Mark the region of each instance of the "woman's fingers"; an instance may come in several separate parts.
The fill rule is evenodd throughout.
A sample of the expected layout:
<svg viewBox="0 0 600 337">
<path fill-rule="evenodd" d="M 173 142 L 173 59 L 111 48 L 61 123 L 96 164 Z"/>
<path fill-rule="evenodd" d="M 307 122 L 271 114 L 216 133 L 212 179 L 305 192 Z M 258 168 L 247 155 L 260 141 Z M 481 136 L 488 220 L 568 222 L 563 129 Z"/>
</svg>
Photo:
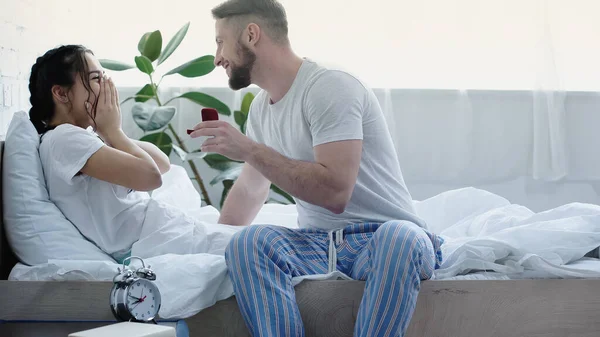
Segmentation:
<svg viewBox="0 0 600 337">
<path fill-rule="evenodd" d="M 100 87 L 98 103 L 103 106 L 106 104 L 106 92 L 105 88 L 106 82 L 106 78 L 105 76 L 101 78 L 100 83 Z"/>
<path fill-rule="evenodd" d="M 111 94 L 111 102 L 110 102 L 112 106 L 116 106 L 115 101 L 115 88 L 114 84 L 112 80 L 112 78 L 108 78 L 109 86 Z"/>
<path fill-rule="evenodd" d="M 106 101 L 105 101 L 107 105 L 111 106 L 113 102 L 111 101 L 113 100 L 112 93 L 112 88 L 110 80 L 107 75 L 105 78 L 105 87 Z"/>
<path fill-rule="evenodd" d="M 119 98 L 118 91 L 114 82 L 111 77 L 110 81 L 113 88 L 113 102 L 116 108 L 117 107 L 118 109 L 119 103 Z"/>
</svg>

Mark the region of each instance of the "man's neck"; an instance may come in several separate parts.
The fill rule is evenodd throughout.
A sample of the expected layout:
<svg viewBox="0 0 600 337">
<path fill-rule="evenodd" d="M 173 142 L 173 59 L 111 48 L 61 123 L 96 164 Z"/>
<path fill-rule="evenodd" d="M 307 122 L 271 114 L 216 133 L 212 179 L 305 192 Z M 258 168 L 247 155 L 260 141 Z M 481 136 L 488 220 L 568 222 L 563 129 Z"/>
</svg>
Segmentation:
<svg viewBox="0 0 600 337">
<path fill-rule="evenodd" d="M 255 79 L 255 84 L 266 91 L 269 95 L 272 104 L 276 103 L 284 97 L 291 87 L 296 77 L 300 67 L 302 65 L 303 59 L 296 55 L 288 48 L 277 49 L 270 53 L 263 56 L 261 64 L 258 64 L 254 75 Z"/>
</svg>

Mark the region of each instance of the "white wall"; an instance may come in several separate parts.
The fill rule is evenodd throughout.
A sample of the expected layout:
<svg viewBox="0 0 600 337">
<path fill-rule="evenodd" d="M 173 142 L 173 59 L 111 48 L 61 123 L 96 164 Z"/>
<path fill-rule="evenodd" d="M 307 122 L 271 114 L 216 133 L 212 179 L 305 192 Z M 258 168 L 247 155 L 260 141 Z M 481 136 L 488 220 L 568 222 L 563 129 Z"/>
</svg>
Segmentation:
<svg viewBox="0 0 600 337">
<path fill-rule="evenodd" d="M 5 6 L 5 0 L 1 0 L 0 19 L 0 139 L 4 136 L 6 128 L 13 113 L 21 107 L 25 106 L 28 98 L 27 84 L 26 80 L 29 75 L 29 70 L 31 66 L 31 59 L 36 56 L 35 47 L 26 42 L 35 37 L 25 26 L 18 24 L 10 15 L 15 13 L 11 11 Z M 23 2 L 23 7 L 32 6 L 27 2 Z"/>
<path fill-rule="evenodd" d="M 375 87 L 396 88 L 533 90 L 541 88 L 575 91 L 600 91 L 600 77 L 589 75 L 600 73 L 600 45 L 594 42 L 600 34 L 600 2 L 596 0 L 514 0 L 492 1 L 468 0 L 372 0 L 367 3 L 360 0 L 280 0 L 287 10 L 291 43 L 299 54 L 335 64 L 353 71 Z M 140 1 L 104 0 L 0 0 L 0 26 L 3 22 L 24 27 L 23 37 L 34 55 L 60 43 L 82 43 L 104 57 L 133 62 L 138 40 L 144 32 L 160 29 L 166 42 L 187 20 L 191 22 L 188 36 L 180 48 L 167 62 L 166 67 L 175 66 L 190 59 L 215 51 L 214 22 L 209 11 L 223 0 L 148 0 Z M 220 86 L 225 75 L 219 73 L 202 80 L 205 86 Z M 124 86 L 135 85 L 141 76 L 116 76 L 117 83 Z M 198 85 L 195 81 L 174 77 L 166 81 L 174 85 Z M 9 39 L 13 45 L 11 27 L 0 39 Z"/>
</svg>

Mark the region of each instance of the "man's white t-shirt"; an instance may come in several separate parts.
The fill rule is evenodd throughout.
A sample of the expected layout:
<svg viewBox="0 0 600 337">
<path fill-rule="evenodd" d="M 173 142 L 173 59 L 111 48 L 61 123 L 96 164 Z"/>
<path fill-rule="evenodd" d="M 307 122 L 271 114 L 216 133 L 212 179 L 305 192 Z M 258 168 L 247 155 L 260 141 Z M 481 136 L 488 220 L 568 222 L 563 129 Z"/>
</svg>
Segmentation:
<svg viewBox="0 0 600 337">
<path fill-rule="evenodd" d="M 416 216 L 411 197 L 406 187 L 397 156 L 382 110 L 374 93 L 355 77 L 343 71 L 328 69 L 305 58 L 291 87 L 281 100 L 273 105 L 267 92 L 262 89 L 252 102 L 247 124 L 247 134 L 249 138 L 266 145 L 291 159 L 315 162 L 315 157 L 313 148 L 324 143 L 347 140 L 362 140 L 363 146 L 359 172 L 352 196 L 343 213 L 336 214 L 326 209 L 295 198 L 298 212 L 298 223 L 301 228 L 314 228 L 326 230 L 338 229 L 352 223 L 381 222 L 392 220 L 409 220 L 426 229 L 424 221 Z"/>
<path fill-rule="evenodd" d="M 145 216 L 149 198 L 149 193 L 134 191 L 127 188 L 88 176 L 79 172 L 90 157 L 105 144 L 92 132 L 70 124 L 62 124 L 42 136 L 39 152 L 50 199 L 87 239 L 95 243 L 98 247 L 119 260 L 122 256 L 127 256 L 133 243 L 139 239 Z"/>
</svg>

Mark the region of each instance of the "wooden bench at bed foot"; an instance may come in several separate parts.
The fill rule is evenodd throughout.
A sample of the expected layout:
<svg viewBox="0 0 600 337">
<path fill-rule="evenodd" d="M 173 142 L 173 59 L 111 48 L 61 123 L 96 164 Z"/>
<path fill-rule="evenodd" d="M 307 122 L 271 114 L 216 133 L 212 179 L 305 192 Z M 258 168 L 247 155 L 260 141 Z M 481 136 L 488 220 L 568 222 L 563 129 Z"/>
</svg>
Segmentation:
<svg viewBox="0 0 600 337">
<path fill-rule="evenodd" d="M 600 336 L 600 280 L 574 280 L 447 281 L 429 281 L 423 282 L 416 309 L 406 337 L 506 337 L 529 336 L 541 337 Z M 91 327 L 98 326 L 114 320 L 108 306 L 108 295 L 111 286 L 111 282 L 22 282 L 0 281 L 0 322 L 0 336 L 28 337 L 32 336 L 65 337 L 64 331 L 77 331 Z M 296 295 L 308 337 L 351 337 L 365 282 L 351 281 L 307 281 L 296 287 Z M 249 336 L 234 298 L 230 298 L 215 305 L 186 320 L 191 336 L 206 337 L 238 337 Z M 77 323 L 5 323 L 9 321 L 87 321 L 71 328 L 65 325 Z"/>
</svg>

